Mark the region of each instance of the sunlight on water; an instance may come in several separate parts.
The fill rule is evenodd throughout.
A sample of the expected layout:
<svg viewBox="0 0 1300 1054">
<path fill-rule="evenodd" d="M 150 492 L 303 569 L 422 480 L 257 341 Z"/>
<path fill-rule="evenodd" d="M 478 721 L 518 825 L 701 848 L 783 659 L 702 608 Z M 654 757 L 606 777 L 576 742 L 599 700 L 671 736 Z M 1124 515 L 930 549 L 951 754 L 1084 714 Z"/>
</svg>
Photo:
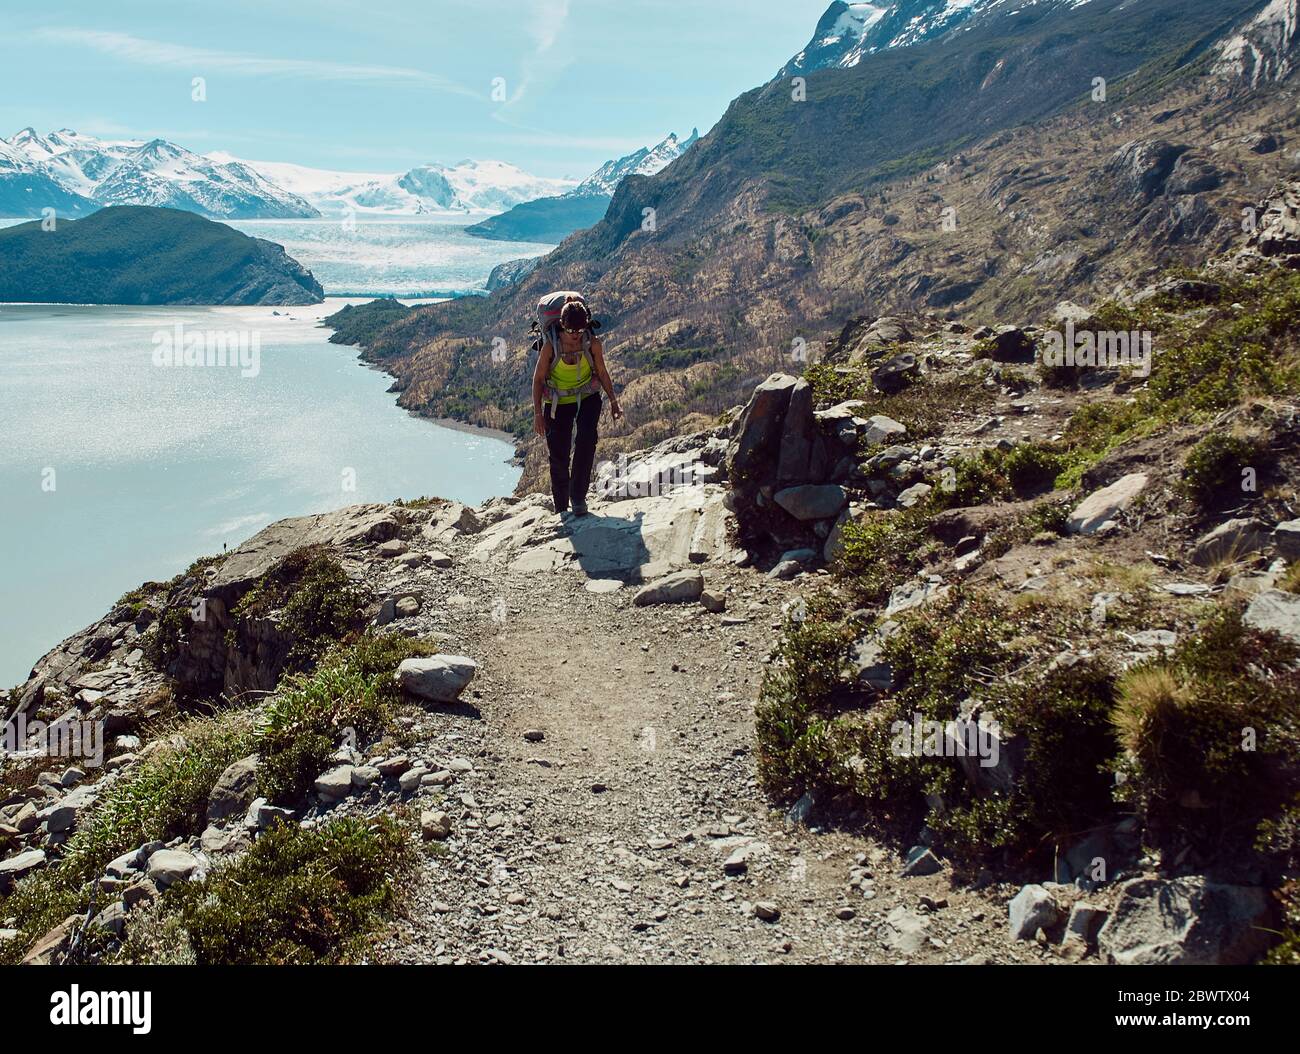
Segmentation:
<svg viewBox="0 0 1300 1054">
<path fill-rule="evenodd" d="M 0 683 L 18 684 L 36 659 L 64 636 L 102 616 L 117 597 L 147 579 L 166 579 L 200 556 L 232 547 L 272 520 L 362 502 L 433 494 L 474 503 L 512 490 L 519 471 L 508 463 L 514 448 L 498 438 L 440 427 L 396 409 L 388 376 L 358 364 L 355 349 L 329 344 L 317 320 L 342 306 L 338 300 L 306 308 L 163 308 L 0 305 L 0 414 L 6 439 L 0 449 L 0 490 L 6 497 L 0 528 L 5 604 L 0 605 Z M 154 335 L 179 323 L 189 330 L 242 331 L 260 338 L 260 370 L 249 378 L 236 366 L 159 366 L 154 364 Z"/>
</svg>

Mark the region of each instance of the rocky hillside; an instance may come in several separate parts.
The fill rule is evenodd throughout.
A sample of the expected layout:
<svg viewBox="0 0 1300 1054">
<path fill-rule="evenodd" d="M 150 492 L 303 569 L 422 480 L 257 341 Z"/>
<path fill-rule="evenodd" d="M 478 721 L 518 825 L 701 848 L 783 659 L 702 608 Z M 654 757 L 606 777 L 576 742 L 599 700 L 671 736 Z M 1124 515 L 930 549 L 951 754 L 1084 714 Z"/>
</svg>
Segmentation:
<svg viewBox="0 0 1300 1054">
<path fill-rule="evenodd" d="M 679 430 L 702 427 L 774 369 L 799 370 L 855 314 L 927 313 L 982 321 L 1042 322 L 1057 299 L 1085 301 L 1144 285 L 1154 272 L 1179 263 L 1195 264 L 1232 243 L 1249 208 L 1290 168 L 1286 144 L 1295 100 L 1288 67 L 1295 40 L 1286 22 L 1242 23 L 1258 5 L 1148 0 L 1119 12 L 1110 0 L 1078 6 L 1044 5 L 937 40 L 872 54 L 851 68 L 810 72 L 799 103 L 786 77 L 739 97 L 714 129 L 673 165 L 651 178 L 625 180 L 601 223 L 567 241 L 528 274 L 485 299 L 424 307 L 367 344 L 365 356 L 396 375 L 404 407 L 513 431 L 525 445 L 524 490 L 538 484 L 543 461 L 528 429 L 526 321 L 539 294 L 553 288 L 584 288 L 606 326 L 609 356 L 628 416 L 618 427 L 606 422 L 601 457 L 646 447 Z M 512 356 L 503 364 L 489 353 L 497 336 L 508 340 Z"/>
<path fill-rule="evenodd" d="M 276 244 L 242 234 L 229 227 L 180 210 L 139 206 L 106 207 L 81 220 L 60 220 L 49 230 L 39 220 L 0 230 L 0 301 L 52 303 L 111 304 L 296 305 L 321 303 L 324 291 L 314 277 Z"/>
<path fill-rule="evenodd" d="M 540 495 L 495 499 L 476 509 L 436 499 L 352 508 L 273 524 L 233 551 L 127 594 L 104 619 L 56 647 L 7 698 L 8 737 L 23 748 L 0 767 L 0 959 L 33 962 L 544 962 L 1193 963 L 1296 962 L 1300 925 L 1295 840 L 1300 783 L 1300 312 L 1298 188 L 1287 184 L 1263 205 L 1260 229 L 1229 257 L 1092 309 L 1062 303 L 1054 329 L 988 328 L 914 315 L 855 318 L 801 377 L 776 372 L 709 429 L 668 439 L 602 472 L 589 518 L 562 521 Z M 1149 359 L 1141 339 L 1056 362 L 1057 339 L 1122 332 L 1155 334 Z"/>
</svg>

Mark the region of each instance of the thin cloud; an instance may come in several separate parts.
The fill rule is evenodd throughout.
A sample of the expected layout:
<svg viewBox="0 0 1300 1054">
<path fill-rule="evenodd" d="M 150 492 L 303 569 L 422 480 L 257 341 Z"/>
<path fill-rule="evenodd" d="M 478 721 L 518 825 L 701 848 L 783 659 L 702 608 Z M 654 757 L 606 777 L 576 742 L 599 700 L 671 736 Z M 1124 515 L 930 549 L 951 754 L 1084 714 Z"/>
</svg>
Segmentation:
<svg viewBox="0 0 1300 1054">
<path fill-rule="evenodd" d="M 521 63 L 521 78 L 515 90 L 504 105 L 509 106 L 521 101 L 542 70 L 558 71 L 568 66 L 572 61 L 571 55 L 562 52 L 557 55 L 553 53 L 567 22 L 569 13 L 569 0 L 539 0 L 535 8 L 529 32 L 534 46 L 531 53 L 525 55 Z"/>
<path fill-rule="evenodd" d="M 481 99 L 482 95 L 444 77 L 414 68 L 341 63 L 317 60 L 275 58 L 180 45 L 109 31 L 46 28 L 37 31 L 36 38 L 62 45 L 75 44 L 139 65 L 180 69 L 199 75 L 209 71 L 219 71 L 237 76 L 260 77 L 293 77 L 326 81 L 393 86 L 409 86 Z"/>
</svg>

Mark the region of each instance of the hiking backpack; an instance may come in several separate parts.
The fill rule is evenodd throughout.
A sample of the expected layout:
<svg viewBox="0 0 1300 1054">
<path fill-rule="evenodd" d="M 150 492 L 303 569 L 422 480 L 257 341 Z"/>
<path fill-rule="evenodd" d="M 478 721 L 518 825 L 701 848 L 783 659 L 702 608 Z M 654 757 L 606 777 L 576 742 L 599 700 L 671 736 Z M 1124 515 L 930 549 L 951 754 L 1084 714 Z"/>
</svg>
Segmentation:
<svg viewBox="0 0 1300 1054">
<path fill-rule="evenodd" d="M 536 316 L 531 325 L 532 349 L 539 354 L 543 344 L 549 340 L 556 358 L 560 357 L 560 319 L 564 306 L 571 301 L 577 301 L 588 307 L 584 295 L 573 291 L 555 291 L 540 298 L 537 305 Z M 583 336 L 581 355 L 587 362 L 590 372 L 590 379 L 586 383 L 574 388 L 557 388 L 548 377 L 545 389 L 554 417 L 561 397 L 576 396 L 580 407 L 583 396 L 600 391 L 600 387 L 591 353 L 592 337 L 601 324 L 591 317 L 588 308 L 589 325 Z"/>
</svg>

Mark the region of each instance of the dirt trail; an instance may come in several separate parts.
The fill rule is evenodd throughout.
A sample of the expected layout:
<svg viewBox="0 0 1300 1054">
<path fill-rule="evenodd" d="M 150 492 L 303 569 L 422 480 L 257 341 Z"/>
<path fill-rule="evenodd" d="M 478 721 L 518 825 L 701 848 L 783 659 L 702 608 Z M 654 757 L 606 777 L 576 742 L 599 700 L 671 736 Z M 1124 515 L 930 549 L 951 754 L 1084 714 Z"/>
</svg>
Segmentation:
<svg viewBox="0 0 1300 1054">
<path fill-rule="evenodd" d="M 453 835 L 428 853 L 410 897 L 408 916 L 380 939 L 375 958 L 399 962 L 883 962 L 1036 961 L 1043 953 L 1031 945 L 1009 946 L 1002 897 L 951 891 L 945 875 L 900 879 L 898 857 L 863 839 L 794 824 L 763 797 L 756 779 L 753 705 L 784 601 L 800 588 L 733 567 L 704 567 L 711 586 L 729 592 L 729 624 L 693 604 L 635 608 L 629 587 L 607 595 L 588 592 L 578 570 L 511 575 L 458 556 L 447 590 L 459 590 L 441 629 L 482 665 L 462 710 L 428 713 L 412 752 L 439 768 L 458 758 L 473 764 L 441 793 L 421 795 L 413 804 L 450 813 Z M 754 913 L 760 901 L 775 905 L 780 917 L 764 921 Z M 949 903 L 930 913 L 921 904 L 922 895 Z"/>
</svg>

